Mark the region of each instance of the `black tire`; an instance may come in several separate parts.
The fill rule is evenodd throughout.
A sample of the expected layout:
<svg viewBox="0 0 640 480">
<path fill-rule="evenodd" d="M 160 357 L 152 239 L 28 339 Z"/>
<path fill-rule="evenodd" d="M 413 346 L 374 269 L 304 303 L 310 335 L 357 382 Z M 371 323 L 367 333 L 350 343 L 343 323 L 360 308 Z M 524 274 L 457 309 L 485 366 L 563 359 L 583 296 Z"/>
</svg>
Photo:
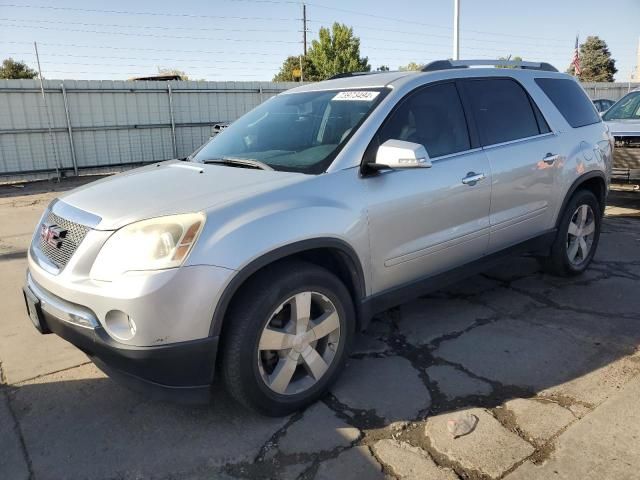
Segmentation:
<svg viewBox="0 0 640 480">
<path fill-rule="evenodd" d="M 313 264 L 300 261 L 284 261 L 264 269 L 242 286 L 239 295 L 234 298 L 224 321 L 222 336 L 222 352 L 220 368 L 225 386 L 230 395 L 245 407 L 269 416 L 284 416 L 311 404 L 324 394 L 340 373 L 347 357 L 354 334 L 356 321 L 353 303 L 348 290 L 340 280 L 330 272 Z M 264 381 L 258 365 L 261 357 L 258 349 L 261 336 L 275 309 L 288 299 L 299 292 L 318 292 L 330 300 L 339 316 L 340 338 L 333 359 L 325 373 L 309 388 L 301 393 L 281 394 L 274 392 Z"/>
<path fill-rule="evenodd" d="M 582 189 L 575 192 L 567 204 L 559 223 L 556 237 L 550 251 L 549 256 L 542 259 L 542 264 L 545 271 L 554 275 L 565 277 L 575 276 L 583 273 L 588 267 L 592 260 L 597 248 L 600 233 L 603 209 L 595 195 L 589 190 Z M 593 221 L 595 226 L 592 241 L 587 255 L 580 259 L 579 263 L 570 261 L 568 247 L 569 238 L 568 234 L 570 224 L 579 207 L 584 205 L 588 206 L 593 214 Z"/>
</svg>

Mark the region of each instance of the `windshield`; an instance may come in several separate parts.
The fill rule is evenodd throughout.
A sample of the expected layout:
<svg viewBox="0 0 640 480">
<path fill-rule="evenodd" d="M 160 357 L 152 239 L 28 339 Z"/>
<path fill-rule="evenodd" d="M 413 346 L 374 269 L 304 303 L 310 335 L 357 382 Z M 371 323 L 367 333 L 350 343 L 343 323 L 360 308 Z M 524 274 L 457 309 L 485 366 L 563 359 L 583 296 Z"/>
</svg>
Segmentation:
<svg viewBox="0 0 640 480">
<path fill-rule="evenodd" d="M 272 98 L 243 116 L 213 138 L 193 156 L 193 162 L 225 162 L 229 165 L 234 165 L 233 160 L 251 160 L 260 162 L 276 170 L 316 174 L 323 172 L 331 163 L 341 148 L 382 98 L 386 92 L 381 89 L 339 90 L 283 94 Z"/>
<path fill-rule="evenodd" d="M 640 91 L 629 93 L 615 104 L 602 116 L 605 121 L 614 120 L 640 120 Z"/>
</svg>

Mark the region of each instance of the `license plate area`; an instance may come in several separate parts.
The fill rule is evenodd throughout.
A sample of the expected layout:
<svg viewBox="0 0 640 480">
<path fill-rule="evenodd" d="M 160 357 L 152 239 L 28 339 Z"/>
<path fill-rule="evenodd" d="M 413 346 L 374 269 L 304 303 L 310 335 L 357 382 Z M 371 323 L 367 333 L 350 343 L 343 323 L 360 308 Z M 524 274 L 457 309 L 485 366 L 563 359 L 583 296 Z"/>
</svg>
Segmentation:
<svg viewBox="0 0 640 480">
<path fill-rule="evenodd" d="M 27 311 L 29 317 L 37 330 L 41 333 L 45 334 L 50 332 L 45 322 L 41 307 L 41 302 L 31 291 L 27 286 L 23 290 Z"/>
</svg>

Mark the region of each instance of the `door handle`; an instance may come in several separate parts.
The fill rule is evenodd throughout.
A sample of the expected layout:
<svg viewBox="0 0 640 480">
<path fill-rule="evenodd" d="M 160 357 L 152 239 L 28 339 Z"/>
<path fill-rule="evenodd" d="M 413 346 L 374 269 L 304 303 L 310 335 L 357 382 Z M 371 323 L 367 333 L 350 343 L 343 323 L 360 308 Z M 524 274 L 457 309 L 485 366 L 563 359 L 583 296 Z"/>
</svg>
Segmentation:
<svg viewBox="0 0 640 480">
<path fill-rule="evenodd" d="M 462 183 L 466 185 L 473 186 L 478 182 L 484 180 L 487 176 L 483 173 L 481 173 L 469 172 L 466 177 L 462 178 Z"/>
<path fill-rule="evenodd" d="M 548 165 L 552 165 L 559 157 L 559 155 L 550 153 L 546 153 L 548 154 L 543 158 L 544 163 L 545 163 Z"/>
</svg>

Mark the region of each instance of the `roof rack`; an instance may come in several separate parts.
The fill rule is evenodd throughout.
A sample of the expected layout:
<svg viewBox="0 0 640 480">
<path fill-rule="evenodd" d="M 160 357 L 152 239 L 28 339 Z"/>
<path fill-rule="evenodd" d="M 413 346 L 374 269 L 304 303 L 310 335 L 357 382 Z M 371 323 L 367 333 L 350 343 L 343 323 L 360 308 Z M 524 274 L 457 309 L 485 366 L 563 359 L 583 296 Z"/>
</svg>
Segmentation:
<svg viewBox="0 0 640 480">
<path fill-rule="evenodd" d="M 514 61 L 506 60 L 437 60 L 426 65 L 420 70 L 423 72 L 430 72 L 449 69 L 466 68 L 473 66 L 505 67 L 555 72 L 559 71 L 549 63 L 543 62 Z"/>
<path fill-rule="evenodd" d="M 345 72 L 336 74 L 328 78 L 328 80 L 329 80 L 352 77 L 368 75 L 375 74 L 383 73 L 387 73 L 388 72 L 378 71 L 365 71 L 363 72 Z"/>
</svg>

